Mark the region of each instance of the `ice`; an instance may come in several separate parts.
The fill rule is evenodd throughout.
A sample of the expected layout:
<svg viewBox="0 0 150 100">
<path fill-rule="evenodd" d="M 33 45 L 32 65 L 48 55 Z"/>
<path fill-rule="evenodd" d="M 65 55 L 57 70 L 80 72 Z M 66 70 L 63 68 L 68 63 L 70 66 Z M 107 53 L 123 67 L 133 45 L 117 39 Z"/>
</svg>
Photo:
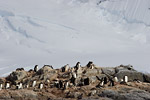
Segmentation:
<svg viewBox="0 0 150 100">
<path fill-rule="evenodd" d="M 15 15 L 11 12 L 3 10 L 0 10 L 0 16 L 3 17 L 13 16 Z"/>
</svg>

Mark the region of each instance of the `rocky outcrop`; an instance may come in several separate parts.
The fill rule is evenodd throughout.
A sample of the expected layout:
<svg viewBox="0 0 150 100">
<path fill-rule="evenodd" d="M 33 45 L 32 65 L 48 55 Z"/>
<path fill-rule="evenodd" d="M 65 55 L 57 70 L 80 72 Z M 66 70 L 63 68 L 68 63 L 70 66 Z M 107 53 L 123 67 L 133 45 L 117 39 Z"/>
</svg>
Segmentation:
<svg viewBox="0 0 150 100">
<path fill-rule="evenodd" d="M 143 75 L 143 73 L 135 71 L 123 70 L 120 71 L 114 75 L 120 80 L 123 79 L 124 76 L 128 76 L 128 80 L 131 81 L 133 81 L 138 80 L 142 82 L 145 81 Z"/>
<path fill-rule="evenodd" d="M 40 75 L 50 73 L 55 73 L 55 70 L 53 70 L 52 66 L 48 65 L 44 65 L 42 68 L 37 71 L 37 74 Z"/>
<path fill-rule="evenodd" d="M 7 81 L 8 80 L 15 83 L 16 81 L 20 81 L 21 80 L 27 76 L 27 72 L 23 70 L 17 70 L 13 72 L 7 77 Z"/>
<path fill-rule="evenodd" d="M 149 82 L 150 84 L 150 74 L 143 74 L 145 82 Z"/>
<path fill-rule="evenodd" d="M 39 70 L 37 66 L 32 69 L 26 72 L 23 68 L 19 68 L 12 72 L 8 77 L 4 78 L 0 78 L 0 99 L 7 100 L 52 100 L 73 99 L 92 100 L 96 100 L 100 99 L 105 100 L 150 100 L 150 75 L 148 74 L 144 74 L 135 70 L 134 69 L 132 65 L 122 65 L 115 67 L 97 67 L 94 63 L 90 61 L 86 66 L 81 66 L 80 62 L 77 63 L 75 67 L 70 67 L 68 64 L 59 69 L 53 69 L 53 67 L 49 65 L 45 65 L 41 68 Z"/>
<path fill-rule="evenodd" d="M 103 91 L 98 95 L 101 97 L 106 97 L 110 98 L 114 100 L 150 100 L 150 93 L 144 91 L 139 89 L 129 88 L 121 88 L 120 91 L 112 90 L 113 89 L 109 90 L 105 90 Z"/>
<path fill-rule="evenodd" d="M 107 68 L 102 68 L 102 72 L 103 74 L 107 74 L 112 76 L 116 73 L 114 68 L 112 67 L 105 67 Z"/>
</svg>

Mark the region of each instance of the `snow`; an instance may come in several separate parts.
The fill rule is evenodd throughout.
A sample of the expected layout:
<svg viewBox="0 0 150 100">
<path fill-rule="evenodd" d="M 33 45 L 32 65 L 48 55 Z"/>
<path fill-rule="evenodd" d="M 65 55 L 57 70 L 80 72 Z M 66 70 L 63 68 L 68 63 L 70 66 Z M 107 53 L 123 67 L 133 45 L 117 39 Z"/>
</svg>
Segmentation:
<svg viewBox="0 0 150 100">
<path fill-rule="evenodd" d="M 150 46 L 150 22 L 149 18 L 150 16 L 150 12 L 149 8 L 150 2 L 149 0 L 101 0 L 103 2 L 99 3 L 100 0 L 11 0 L 0 0 L 0 72 L 0 76 L 4 76 L 9 74 L 13 70 L 19 67 L 23 67 L 28 70 L 38 64 L 41 68 L 45 64 L 53 65 L 54 68 L 62 67 L 64 65 L 69 63 L 72 66 L 76 64 L 76 62 L 80 61 L 82 65 L 86 65 L 91 59 L 95 64 L 101 66 L 116 66 L 122 64 L 133 64 L 135 68 L 140 71 L 149 72 Z"/>
</svg>

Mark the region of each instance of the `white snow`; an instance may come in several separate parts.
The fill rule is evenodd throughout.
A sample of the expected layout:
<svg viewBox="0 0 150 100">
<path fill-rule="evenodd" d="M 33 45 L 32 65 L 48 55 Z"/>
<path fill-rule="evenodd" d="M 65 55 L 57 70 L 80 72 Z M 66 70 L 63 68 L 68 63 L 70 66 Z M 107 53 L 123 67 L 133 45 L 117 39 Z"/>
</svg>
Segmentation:
<svg viewBox="0 0 150 100">
<path fill-rule="evenodd" d="M 57 68 L 69 63 L 72 66 L 76 64 L 76 62 L 80 61 L 82 65 L 86 65 L 91 59 L 96 65 L 105 66 L 116 66 L 122 64 L 133 64 L 135 68 L 140 71 L 149 72 L 150 68 L 150 62 L 149 64 L 150 54 L 150 15 L 150 0 L 101 0 L 103 2 L 99 3 L 100 0 L 4 0 L 0 0 L 0 72 L 0 76 L 4 76 L 13 70 L 19 67 L 23 67 L 27 70 L 33 67 L 38 64 L 41 68 L 45 64 L 49 64 L 56 68 Z"/>
</svg>

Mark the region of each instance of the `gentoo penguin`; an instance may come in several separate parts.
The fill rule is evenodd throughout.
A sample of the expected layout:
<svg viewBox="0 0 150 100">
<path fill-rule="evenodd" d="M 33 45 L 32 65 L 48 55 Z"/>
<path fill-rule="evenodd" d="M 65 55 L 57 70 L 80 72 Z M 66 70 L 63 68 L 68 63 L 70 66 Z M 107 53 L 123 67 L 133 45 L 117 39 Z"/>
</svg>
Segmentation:
<svg viewBox="0 0 150 100">
<path fill-rule="evenodd" d="M 43 83 L 40 83 L 39 86 L 40 89 L 43 89 Z"/>
<path fill-rule="evenodd" d="M 124 82 L 127 83 L 128 81 L 128 76 L 124 76 Z"/>
<path fill-rule="evenodd" d="M 94 65 L 92 61 L 89 61 L 89 63 L 87 65 L 88 68 L 93 69 L 94 69 Z"/>
<path fill-rule="evenodd" d="M 2 90 L 3 84 L 0 84 L 0 90 Z"/>
<path fill-rule="evenodd" d="M 69 82 L 66 82 L 64 85 L 64 89 L 67 89 L 69 85 Z"/>
<path fill-rule="evenodd" d="M 37 72 L 38 70 L 38 65 L 35 65 L 34 70 L 34 72 Z"/>
<path fill-rule="evenodd" d="M 35 87 L 36 83 L 36 81 L 33 81 L 32 86 L 33 87 Z"/>
<path fill-rule="evenodd" d="M 103 88 L 104 84 L 104 79 L 100 84 L 100 86 L 102 86 Z"/>
<path fill-rule="evenodd" d="M 18 84 L 20 85 L 16 85 L 17 90 L 18 89 L 22 89 L 23 87 L 22 83 Z"/>
<path fill-rule="evenodd" d="M 26 88 L 29 88 L 29 85 L 27 83 Z"/>
<path fill-rule="evenodd" d="M 6 87 L 6 89 L 10 88 L 10 83 L 7 82 L 6 85 L 5 89 Z"/>
<path fill-rule="evenodd" d="M 120 82 L 123 82 L 125 80 L 121 79 L 120 78 Z"/>
<path fill-rule="evenodd" d="M 114 77 L 114 81 L 117 82 L 118 82 L 118 78 L 116 77 Z"/>
<path fill-rule="evenodd" d="M 79 62 L 78 61 L 75 67 L 76 71 L 77 70 L 81 68 L 81 63 Z"/>
<path fill-rule="evenodd" d="M 19 89 L 22 89 L 23 88 L 23 84 L 21 82 L 19 85 Z"/>
</svg>

